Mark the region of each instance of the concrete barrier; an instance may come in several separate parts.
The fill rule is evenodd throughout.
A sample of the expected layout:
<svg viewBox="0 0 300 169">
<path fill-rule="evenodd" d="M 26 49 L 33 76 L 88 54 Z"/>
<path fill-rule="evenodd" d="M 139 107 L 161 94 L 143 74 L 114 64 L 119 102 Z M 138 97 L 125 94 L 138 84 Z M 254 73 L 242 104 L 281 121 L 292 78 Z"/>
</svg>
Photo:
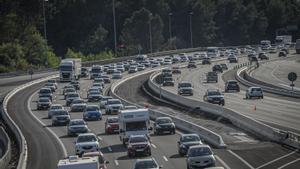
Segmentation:
<svg viewBox="0 0 300 169">
<path fill-rule="evenodd" d="M 0 127 L 0 140 L 3 144 L 3 152 L 4 152 L 2 157 L 0 159 L 0 169 L 7 169 L 10 161 L 12 152 L 11 151 L 11 143 L 10 139 L 7 134 L 3 127 Z"/>
<path fill-rule="evenodd" d="M 198 133 L 205 141 L 218 148 L 225 148 L 226 146 L 221 136 L 203 127 L 190 122 L 162 112 L 160 111 L 149 109 L 151 119 L 155 120 L 157 117 L 166 116 L 171 117 L 178 129 L 194 133 Z M 156 71 L 154 70 L 149 70 L 151 71 L 147 71 L 140 74 L 134 75 L 130 77 L 123 79 L 111 85 L 111 94 L 112 96 L 121 100 L 126 104 L 130 105 L 134 105 L 138 107 L 143 107 L 127 100 L 117 95 L 116 92 L 119 86 L 123 83 L 138 76 L 139 76 L 150 73 Z M 161 67 L 159 70 L 162 69 Z"/>
<path fill-rule="evenodd" d="M 32 85 L 45 81 L 49 79 L 58 77 L 58 75 L 53 75 L 51 76 L 50 76 L 33 81 L 30 82 L 20 86 L 9 92 L 4 99 L 3 104 L 3 110 L 1 115 L 6 124 L 10 129 L 14 135 L 15 136 L 19 151 L 20 151 L 18 164 L 17 169 L 26 169 L 27 164 L 28 152 L 26 140 L 22 133 L 20 129 L 17 125 L 12 119 L 9 115 L 7 109 L 8 101 L 18 92 Z"/>
</svg>

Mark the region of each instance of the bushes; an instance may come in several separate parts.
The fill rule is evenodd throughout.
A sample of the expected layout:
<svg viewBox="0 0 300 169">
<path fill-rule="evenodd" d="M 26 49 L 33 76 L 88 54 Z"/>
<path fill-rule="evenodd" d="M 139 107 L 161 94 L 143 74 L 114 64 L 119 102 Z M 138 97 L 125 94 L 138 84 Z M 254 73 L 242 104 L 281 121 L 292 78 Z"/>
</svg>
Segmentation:
<svg viewBox="0 0 300 169">
<path fill-rule="evenodd" d="M 65 53 L 65 58 L 81 58 L 83 62 L 86 61 L 90 61 L 101 60 L 110 59 L 114 58 L 114 53 L 113 55 L 112 51 L 104 51 L 97 54 L 92 54 L 84 55 L 84 54 L 80 52 L 76 52 L 71 49 L 68 49 L 66 55 Z"/>
</svg>

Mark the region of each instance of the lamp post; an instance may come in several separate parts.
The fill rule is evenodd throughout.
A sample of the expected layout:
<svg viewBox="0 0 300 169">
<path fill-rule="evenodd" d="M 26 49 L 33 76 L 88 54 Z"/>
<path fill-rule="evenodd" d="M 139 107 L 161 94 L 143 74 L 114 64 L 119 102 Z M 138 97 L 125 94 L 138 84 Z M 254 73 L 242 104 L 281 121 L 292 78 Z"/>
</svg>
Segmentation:
<svg viewBox="0 0 300 169">
<path fill-rule="evenodd" d="M 150 43 L 149 41 L 150 45 L 150 53 L 152 54 L 153 51 L 152 46 L 152 27 L 151 23 L 152 17 L 152 13 L 150 13 L 149 16 L 149 37 Z"/>
<path fill-rule="evenodd" d="M 113 0 L 112 2 L 113 10 L 112 8 L 113 12 L 113 22 L 114 36 L 114 51 L 116 55 L 117 49 L 117 43 L 116 30 L 116 26 L 115 11 L 115 0 Z"/>
<path fill-rule="evenodd" d="M 172 19 L 172 15 L 174 14 L 170 13 L 169 14 L 169 39 L 173 38 L 172 37 L 172 25 L 171 23 Z"/>
<path fill-rule="evenodd" d="M 190 43 L 192 49 L 193 47 L 193 39 L 192 26 L 192 20 L 193 12 L 190 12 L 189 15 L 189 21 L 190 35 Z"/>
<path fill-rule="evenodd" d="M 44 30 L 44 38 L 46 41 L 47 43 L 47 37 L 46 24 L 46 16 L 45 11 L 46 13 L 45 8 L 45 2 L 48 2 L 48 0 L 42 0 L 43 2 L 43 16 Z"/>
</svg>

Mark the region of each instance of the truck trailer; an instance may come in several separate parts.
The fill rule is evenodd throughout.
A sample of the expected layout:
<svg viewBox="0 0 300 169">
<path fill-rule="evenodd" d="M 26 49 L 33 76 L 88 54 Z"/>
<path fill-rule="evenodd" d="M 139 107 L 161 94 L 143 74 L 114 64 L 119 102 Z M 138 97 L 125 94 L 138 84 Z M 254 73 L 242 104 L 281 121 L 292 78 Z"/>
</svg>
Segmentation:
<svg viewBox="0 0 300 169">
<path fill-rule="evenodd" d="M 63 59 L 60 64 L 59 67 L 59 73 L 60 81 L 63 82 L 69 82 L 73 80 L 79 79 L 81 74 L 81 59 L 77 58 L 69 58 L 67 59 Z"/>
</svg>

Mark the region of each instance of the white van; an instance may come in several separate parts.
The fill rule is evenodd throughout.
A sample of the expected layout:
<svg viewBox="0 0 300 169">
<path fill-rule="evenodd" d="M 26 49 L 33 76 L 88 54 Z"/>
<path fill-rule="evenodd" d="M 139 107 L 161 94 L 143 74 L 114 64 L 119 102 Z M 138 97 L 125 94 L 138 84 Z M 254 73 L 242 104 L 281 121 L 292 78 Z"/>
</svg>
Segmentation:
<svg viewBox="0 0 300 169">
<path fill-rule="evenodd" d="M 99 169 L 100 165 L 99 167 L 98 157 L 86 157 L 80 158 L 77 156 L 70 156 L 69 158 L 65 159 L 59 161 L 57 165 L 57 169 Z"/>
</svg>

